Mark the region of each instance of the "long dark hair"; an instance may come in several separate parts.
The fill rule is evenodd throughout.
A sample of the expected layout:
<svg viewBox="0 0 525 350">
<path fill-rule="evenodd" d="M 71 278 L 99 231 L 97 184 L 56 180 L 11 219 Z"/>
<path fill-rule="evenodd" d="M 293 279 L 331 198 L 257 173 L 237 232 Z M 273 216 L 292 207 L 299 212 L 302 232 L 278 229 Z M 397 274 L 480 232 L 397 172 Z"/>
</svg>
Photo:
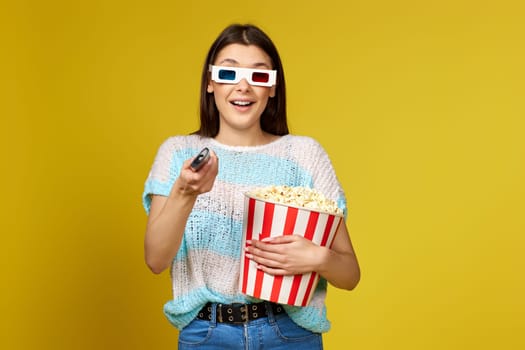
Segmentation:
<svg viewBox="0 0 525 350">
<path fill-rule="evenodd" d="M 260 48 L 268 54 L 271 59 L 273 65 L 272 69 L 277 71 L 276 87 L 275 96 L 269 99 L 266 107 L 262 114 L 260 122 L 262 130 L 275 135 L 285 135 L 289 133 L 287 123 L 286 106 L 285 82 L 283 69 L 279 54 L 271 39 L 259 28 L 250 24 L 232 24 L 223 30 L 211 46 L 202 70 L 200 102 L 200 128 L 194 133 L 203 136 L 214 137 L 218 134 L 220 121 L 219 112 L 216 106 L 213 94 L 207 92 L 207 86 L 209 82 L 209 65 L 214 63 L 217 54 L 227 45 L 232 44 L 254 45 Z"/>
</svg>

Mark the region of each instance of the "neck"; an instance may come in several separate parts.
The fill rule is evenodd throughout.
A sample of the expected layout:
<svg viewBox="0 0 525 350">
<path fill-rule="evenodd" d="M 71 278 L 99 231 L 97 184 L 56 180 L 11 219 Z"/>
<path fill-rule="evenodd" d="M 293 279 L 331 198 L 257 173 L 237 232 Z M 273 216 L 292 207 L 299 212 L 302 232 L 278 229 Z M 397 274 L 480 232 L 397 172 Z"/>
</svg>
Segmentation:
<svg viewBox="0 0 525 350">
<path fill-rule="evenodd" d="M 220 143 L 231 146 L 254 146 L 263 145 L 271 142 L 275 140 L 278 136 L 267 133 L 259 129 L 259 130 L 255 132 L 249 133 L 245 131 L 231 131 L 227 132 L 219 130 L 218 135 L 214 138 Z"/>
</svg>

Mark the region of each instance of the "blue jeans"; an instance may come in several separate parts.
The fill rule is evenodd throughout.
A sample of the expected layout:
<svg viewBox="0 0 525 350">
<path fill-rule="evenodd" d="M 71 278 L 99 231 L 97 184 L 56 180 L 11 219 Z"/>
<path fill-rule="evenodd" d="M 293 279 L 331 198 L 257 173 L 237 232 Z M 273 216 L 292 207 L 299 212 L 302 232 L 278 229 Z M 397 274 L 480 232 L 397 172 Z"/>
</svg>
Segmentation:
<svg viewBox="0 0 525 350">
<path fill-rule="evenodd" d="M 215 307 L 213 308 L 211 321 L 195 319 L 179 332 L 178 350 L 194 349 L 225 349 L 229 350 L 240 349 L 248 350 L 277 349 L 288 350 L 292 349 L 309 350 L 319 350 L 323 349 L 321 334 L 312 332 L 301 327 L 291 320 L 286 313 L 277 315 L 273 315 L 269 307 L 268 317 L 256 319 L 245 324 L 236 324 L 220 323 L 216 321 Z"/>
</svg>

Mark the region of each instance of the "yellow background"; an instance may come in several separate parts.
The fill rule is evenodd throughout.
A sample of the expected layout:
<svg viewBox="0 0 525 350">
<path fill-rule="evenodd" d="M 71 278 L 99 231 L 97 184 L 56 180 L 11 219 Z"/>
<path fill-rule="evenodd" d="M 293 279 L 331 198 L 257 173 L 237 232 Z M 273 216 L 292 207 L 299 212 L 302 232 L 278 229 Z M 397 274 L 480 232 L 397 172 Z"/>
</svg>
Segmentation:
<svg viewBox="0 0 525 350">
<path fill-rule="evenodd" d="M 197 127 L 199 76 L 205 54 L 219 31 L 232 22 L 252 22 L 262 27 L 274 40 L 282 55 L 288 84 L 289 122 L 293 133 L 315 136 L 329 152 L 350 201 L 349 226 L 362 268 L 362 281 L 354 292 L 329 289 L 328 312 L 334 328 L 324 336 L 326 349 L 517 349 L 525 347 L 524 215 L 525 207 L 524 7 L 520 1 L 403 0 L 218 2 L 163 0 L 137 1 L 0 1 L 1 160 L 2 164 L 0 339 L 1 349 L 163 349 L 176 347 L 176 332 L 162 316 L 162 304 L 171 297 L 169 275 L 151 275 L 143 261 L 142 243 L 146 217 L 140 202 L 143 184 L 160 143 L 171 134 L 187 134 Z"/>
</svg>

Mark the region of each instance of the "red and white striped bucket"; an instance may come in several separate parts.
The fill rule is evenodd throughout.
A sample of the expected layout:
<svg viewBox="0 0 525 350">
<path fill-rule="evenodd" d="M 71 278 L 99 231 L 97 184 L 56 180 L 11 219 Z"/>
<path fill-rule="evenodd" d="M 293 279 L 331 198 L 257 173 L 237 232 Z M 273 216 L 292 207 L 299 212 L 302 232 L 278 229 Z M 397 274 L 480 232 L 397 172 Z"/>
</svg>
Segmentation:
<svg viewBox="0 0 525 350">
<path fill-rule="evenodd" d="M 286 235 L 301 235 L 320 246 L 330 247 L 344 216 L 262 200 L 245 193 L 245 203 L 243 223 L 243 247 L 246 246 L 246 240 L 256 239 L 261 240 L 265 238 Z M 272 276 L 256 268 L 256 263 L 245 257 L 241 259 L 241 270 L 239 284 L 241 292 L 253 297 L 278 303 L 299 306 L 306 306 L 310 301 L 319 280 L 319 276 L 316 272 L 289 276 Z"/>
</svg>

